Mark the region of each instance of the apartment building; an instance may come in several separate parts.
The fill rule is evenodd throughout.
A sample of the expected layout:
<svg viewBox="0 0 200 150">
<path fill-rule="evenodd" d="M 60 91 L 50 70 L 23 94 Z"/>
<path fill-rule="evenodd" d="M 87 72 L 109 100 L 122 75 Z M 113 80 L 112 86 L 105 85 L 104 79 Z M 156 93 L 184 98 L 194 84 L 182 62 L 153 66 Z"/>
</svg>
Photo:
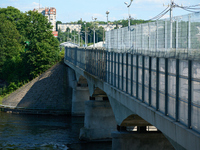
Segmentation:
<svg viewBox="0 0 200 150">
<path fill-rule="evenodd" d="M 56 31 L 56 9 L 54 7 L 50 7 L 49 9 L 49 7 L 45 7 L 45 8 L 34 9 L 33 11 L 38 11 L 36 12 L 40 13 L 46 17 L 48 18 L 46 19 L 50 20 L 48 21 L 52 23 L 53 27 L 52 31 Z"/>
<path fill-rule="evenodd" d="M 62 23 L 64 24 L 60 24 L 56 25 L 58 26 L 58 30 L 59 28 L 62 32 L 66 32 L 67 28 L 71 29 L 70 30 L 71 33 L 74 29 L 75 30 L 78 32 L 82 31 L 81 30 L 81 24 L 74 24 L 66 23 Z"/>
<path fill-rule="evenodd" d="M 60 24 L 56 25 L 58 26 L 58 30 L 59 28 L 62 32 L 66 32 L 67 28 L 69 28 L 71 33 L 74 29 L 75 30 L 78 32 L 82 31 L 81 30 L 81 24 L 77 24 L 63 23 L 64 24 Z M 113 30 L 116 26 L 116 24 L 108 24 L 110 25 L 104 24 L 98 24 L 98 27 L 103 27 L 106 31 L 108 29 L 109 30 Z M 121 26 L 123 25 L 118 25 L 119 28 L 123 27 Z"/>
</svg>

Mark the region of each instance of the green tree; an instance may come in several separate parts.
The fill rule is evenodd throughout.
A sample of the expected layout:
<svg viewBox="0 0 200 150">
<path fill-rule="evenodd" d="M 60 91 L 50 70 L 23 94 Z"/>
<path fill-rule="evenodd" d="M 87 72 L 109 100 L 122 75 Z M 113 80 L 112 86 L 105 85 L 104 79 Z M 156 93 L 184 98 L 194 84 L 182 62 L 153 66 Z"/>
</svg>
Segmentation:
<svg viewBox="0 0 200 150">
<path fill-rule="evenodd" d="M 25 56 L 31 77 L 35 77 L 36 75 L 41 73 L 47 69 L 57 61 L 58 61 L 59 45 L 58 40 L 53 36 L 51 23 L 48 22 L 47 18 L 46 18 L 41 14 L 36 12 L 30 11 L 25 13 L 24 18 L 22 24 L 25 32 L 24 33 L 25 38 L 30 41 L 30 45 L 28 51 L 26 51 L 26 55 Z"/>
<path fill-rule="evenodd" d="M 0 78 L 7 78 L 9 81 L 11 77 L 11 75 L 13 75 L 13 77 L 17 70 L 15 70 L 17 66 L 21 62 L 20 53 L 22 52 L 23 46 L 22 44 L 21 46 L 21 36 L 16 28 L 16 27 L 15 23 L 11 22 L 10 19 L 8 20 L 6 15 L 2 13 L 1 15 L 0 13 L 0 23 L 1 21 L 0 28 Z M 14 76 L 17 77 L 17 75 Z"/>
<path fill-rule="evenodd" d="M 58 28 L 58 24 L 62 24 L 62 22 L 60 21 L 56 21 L 56 31 L 60 30 Z"/>
</svg>

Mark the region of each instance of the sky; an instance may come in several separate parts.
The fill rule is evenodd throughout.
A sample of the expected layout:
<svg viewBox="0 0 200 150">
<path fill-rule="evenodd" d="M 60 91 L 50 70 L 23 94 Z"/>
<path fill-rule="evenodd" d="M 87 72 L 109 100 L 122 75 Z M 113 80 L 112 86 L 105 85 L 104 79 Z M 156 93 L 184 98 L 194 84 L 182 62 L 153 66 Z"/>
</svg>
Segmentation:
<svg viewBox="0 0 200 150">
<path fill-rule="evenodd" d="M 92 21 L 92 17 L 97 18 L 98 21 L 107 21 L 106 11 L 109 11 L 108 20 L 111 21 L 119 20 L 128 18 L 128 9 L 124 2 L 130 3 L 130 0 L 0 0 L 0 8 L 7 8 L 7 6 L 12 6 L 18 9 L 23 12 L 31 10 L 35 8 L 44 7 L 55 7 L 57 12 L 57 21 L 61 21 L 63 23 L 75 22 L 81 19 L 88 22 Z M 130 15 L 134 19 L 140 19 L 147 20 L 152 18 L 156 16 L 164 10 L 171 1 L 172 0 L 134 0 L 129 8 Z M 175 3 L 180 5 L 187 6 L 193 5 L 200 4 L 200 0 L 174 0 Z M 173 8 L 173 15 L 178 16 L 183 15 L 191 13 L 190 12 L 183 10 L 179 8 Z M 163 18 L 167 18 L 170 16 L 168 12 Z"/>
</svg>

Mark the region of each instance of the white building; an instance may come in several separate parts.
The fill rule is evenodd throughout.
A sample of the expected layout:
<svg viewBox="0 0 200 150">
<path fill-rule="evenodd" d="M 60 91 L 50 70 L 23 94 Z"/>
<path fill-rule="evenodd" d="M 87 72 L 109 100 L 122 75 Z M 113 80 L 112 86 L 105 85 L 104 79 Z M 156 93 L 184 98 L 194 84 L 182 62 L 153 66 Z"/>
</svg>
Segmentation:
<svg viewBox="0 0 200 150">
<path fill-rule="evenodd" d="M 107 32 L 107 28 L 108 26 L 108 30 L 113 30 L 116 26 L 116 24 L 107 24 L 109 25 L 105 24 L 99 24 L 98 27 L 103 27 L 105 31 L 106 30 Z M 119 25 L 118 23 L 118 27 L 121 28 L 122 26 L 123 25 Z"/>
<path fill-rule="evenodd" d="M 48 7 L 44 8 L 35 9 L 32 11 L 38 11 L 38 13 L 40 13 L 47 17 L 47 19 L 50 20 L 48 21 L 52 23 L 53 27 L 52 31 L 56 31 L 56 9 L 53 7 L 49 7 L 51 8 Z"/>
<path fill-rule="evenodd" d="M 67 28 L 71 29 L 70 30 L 71 33 L 74 29 L 75 30 L 78 32 L 82 31 L 81 30 L 81 24 L 74 24 L 66 23 L 62 23 L 64 24 L 60 24 L 56 25 L 59 27 L 56 27 L 62 31 L 62 32 L 66 32 Z"/>
<path fill-rule="evenodd" d="M 56 25 L 58 26 L 58 30 L 59 28 L 62 32 L 66 32 L 67 28 L 69 28 L 71 33 L 74 29 L 75 30 L 78 32 L 82 31 L 81 30 L 81 24 L 77 24 L 63 23 L 64 24 L 60 24 Z M 103 27 L 105 31 L 106 30 L 107 32 L 107 26 L 109 31 L 110 30 L 111 30 L 115 28 L 116 26 L 116 24 L 108 24 L 110 25 L 104 24 L 98 24 L 98 27 Z M 118 25 L 119 28 L 123 27 L 121 26 L 123 25 Z"/>
</svg>

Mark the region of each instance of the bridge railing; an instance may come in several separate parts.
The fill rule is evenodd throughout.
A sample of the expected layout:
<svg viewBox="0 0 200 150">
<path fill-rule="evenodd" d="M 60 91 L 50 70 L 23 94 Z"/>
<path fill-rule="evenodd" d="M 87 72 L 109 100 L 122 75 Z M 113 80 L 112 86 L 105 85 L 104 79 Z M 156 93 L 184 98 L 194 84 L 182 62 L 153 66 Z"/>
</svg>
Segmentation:
<svg viewBox="0 0 200 150">
<path fill-rule="evenodd" d="M 141 24 L 130 26 L 130 28 L 126 27 L 113 30 L 106 32 L 106 47 L 109 51 L 122 52 L 129 52 L 142 54 L 146 54 L 152 56 L 158 56 L 160 55 L 169 57 L 191 58 L 195 58 L 199 59 L 200 57 L 200 13 L 192 13 L 192 14 L 181 16 L 173 17 L 171 21 L 170 19 L 159 20 L 155 22 L 152 22 Z"/>
<path fill-rule="evenodd" d="M 74 48 L 66 47 L 65 58 L 65 62 L 72 64 L 76 67 L 82 69 L 88 73 L 95 76 L 101 80 L 120 90 L 129 95 L 151 107 L 157 111 L 161 112 L 166 116 L 183 125 L 195 131 L 200 133 L 200 86 L 200 61 L 194 60 L 184 60 L 172 58 L 162 57 L 155 57 L 147 55 L 139 54 L 132 54 L 132 53 L 108 51 L 104 49 Z"/>
</svg>

